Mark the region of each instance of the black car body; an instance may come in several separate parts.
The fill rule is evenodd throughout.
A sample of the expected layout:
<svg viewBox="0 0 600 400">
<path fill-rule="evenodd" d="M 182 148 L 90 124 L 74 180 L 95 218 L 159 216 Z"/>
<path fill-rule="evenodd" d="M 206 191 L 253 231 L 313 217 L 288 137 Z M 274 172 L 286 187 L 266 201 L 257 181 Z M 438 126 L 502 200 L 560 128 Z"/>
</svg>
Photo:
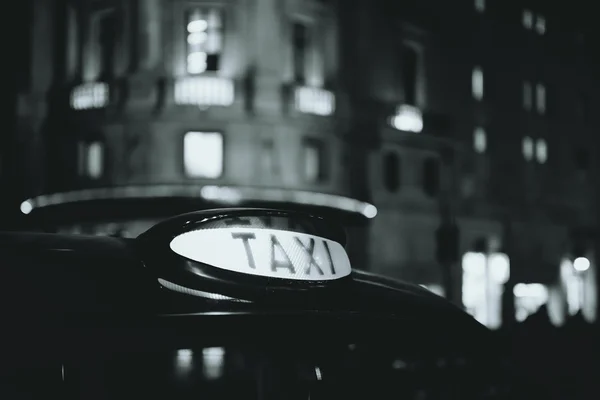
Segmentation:
<svg viewBox="0 0 600 400">
<path fill-rule="evenodd" d="M 185 215 L 160 224 L 136 239 L 24 233 L 0 233 L 0 269 L 3 285 L 0 302 L 3 321 L 2 360 L 3 398 L 243 398 L 247 399 L 366 398 L 482 398 L 507 396 L 516 399 L 514 375 L 505 368 L 508 348 L 494 342 L 490 332 L 459 308 L 423 288 L 357 270 L 340 280 L 303 282 L 238 274 L 199 265 L 168 250 L 167 242 L 182 232 L 200 229 L 206 224 L 243 217 L 272 217 L 281 221 L 302 222 L 289 229 L 301 229 L 334 239 L 344 245 L 343 230 L 316 217 L 283 211 L 235 209 L 211 211 Z M 220 360 L 211 364 L 209 355 Z"/>
</svg>

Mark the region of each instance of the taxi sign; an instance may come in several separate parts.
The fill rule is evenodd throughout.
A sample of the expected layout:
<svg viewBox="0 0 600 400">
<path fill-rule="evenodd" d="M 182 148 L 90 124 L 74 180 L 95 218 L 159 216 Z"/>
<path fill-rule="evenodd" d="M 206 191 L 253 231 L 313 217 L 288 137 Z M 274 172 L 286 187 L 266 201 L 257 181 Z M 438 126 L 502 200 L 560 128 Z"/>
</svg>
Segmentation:
<svg viewBox="0 0 600 400">
<path fill-rule="evenodd" d="M 195 296 L 202 293 L 252 301 L 276 298 L 283 301 L 289 296 L 318 295 L 348 284 L 352 278 L 351 264 L 344 247 L 346 243 L 346 233 L 342 225 L 332 219 L 296 211 L 256 208 L 229 208 L 199 211 L 174 217 L 157 224 L 135 239 L 137 251 L 146 268 L 156 277 L 161 288 Z"/>
<path fill-rule="evenodd" d="M 327 281 L 339 279 L 350 275 L 351 269 L 350 261 L 342 245 L 332 240 L 310 234 L 276 229 L 234 226 L 212 229 L 201 229 L 187 232 L 175 237 L 170 244 L 170 248 L 179 255 L 200 263 L 234 272 L 265 277 L 310 281 Z"/>
</svg>

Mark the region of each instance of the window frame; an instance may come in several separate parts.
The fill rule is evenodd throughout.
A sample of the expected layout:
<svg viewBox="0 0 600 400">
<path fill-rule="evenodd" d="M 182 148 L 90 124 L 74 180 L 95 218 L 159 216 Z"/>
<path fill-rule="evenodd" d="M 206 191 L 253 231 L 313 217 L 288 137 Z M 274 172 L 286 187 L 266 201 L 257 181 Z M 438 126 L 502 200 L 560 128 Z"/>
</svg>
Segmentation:
<svg viewBox="0 0 600 400">
<path fill-rule="evenodd" d="M 301 166 L 302 182 L 309 184 L 321 184 L 326 183 L 329 178 L 330 170 L 327 160 L 328 160 L 328 154 L 327 143 L 324 139 L 316 137 L 306 137 L 302 140 L 302 144 L 300 148 L 301 154 Z M 318 167 L 318 171 L 316 179 L 310 179 L 307 175 L 307 150 L 311 147 L 316 148 L 317 150 L 319 164 Z"/>
<path fill-rule="evenodd" d="M 196 1 L 194 2 L 187 2 L 183 4 L 180 10 L 180 18 L 182 25 L 180 29 L 181 35 L 177 34 L 176 38 L 181 38 L 181 44 L 183 59 L 183 72 L 185 76 L 193 77 L 198 76 L 214 74 L 220 74 L 223 69 L 223 61 L 227 46 L 228 12 L 228 8 L 226 4 L 220 4 L 201 2 Z M 207 69 L 201 72 L 189 72 L 188 59 L 190 52 L 188 40 L 190 33 L 188 29 L 190 15 L 195 11 L 208 14 L 211 10 L 217 11 L 220 16 L 220 26 L 219 30 L 221 35 L 220 52 L 213 54 L 218 54 L 217 68 L 213 71 L 208 69 L 208 62 Z M 208 25 L 206 31 L 211 30 Z M 206 52 L 208 61 L 209 54 Z M 177 28 L 180 25 L 175 24 Z"/>
<path fill-rule="evenodd" d="M 488 136 L 485 127 L 481 126 L 476 126 L 473 131 L 473 148 L 477 154 L 485 154 L 488 150 Z M 478 136 L 482 136 L 483 138 L 483 148 L 482 150 L 478 150 L 478 145 L 477 147 L 478 140 Z M 484 135 L 479 135 L 479 134 L 483 134 Z"/>
<path fill-rule="evenodd" d="M 473 67 L 471 75 L 471 95 L 474 100 L 480 102 L 484 100 L 485 96 L 485 76 L 482 65 L 478 64 Z M 478 85 L 478 81 L 481 81 L 481 90 L 476 90 Z"/>
<path fill-rule="evenodd" d="M 191 128 L 186 130 L 185 130 L 181 136 L 180 146 L 181 150 L 181 167 L 184 178 L 190 180 L 209 180 L 213 181 L 223 179 L 226 175 L 227 171 L 226 168 L 227 164 L 226 160 L 227 152 L 227 140 L 224 131 L 220 129 L 195 129 Z M 186 164 L 186 136 L 191 133 L 212 134 L 218 134 L 221 138 L 221 169 L 218 177 L 199 176 L 193 175 L 188 172 L 188 168 Z"/>
<path fill-rule="evenodd" d="M 77 141 L 77 175 L 79 179 L 84 179 L 90 181 L 99 181 L 106 177 L 107 153 L 106 142 L 99 138 L 91 138 Z M 98 176 L 94 176 L 90 171 L 90 151 L 92 146 L 99 145 L 100 147 L 100 164 L 99 169 L 100 171 Z"/>
</svg>

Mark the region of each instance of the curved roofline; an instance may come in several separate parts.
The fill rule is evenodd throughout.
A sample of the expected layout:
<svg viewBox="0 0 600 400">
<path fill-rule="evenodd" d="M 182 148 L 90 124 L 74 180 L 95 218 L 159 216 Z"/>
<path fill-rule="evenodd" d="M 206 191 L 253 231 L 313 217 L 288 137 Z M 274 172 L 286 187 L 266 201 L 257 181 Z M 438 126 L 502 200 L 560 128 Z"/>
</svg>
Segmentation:
<svg viewBox="0 0 600 400">
<path fill-rule="evenodd" d="M 133 185 L 93 188 L 47 194 L 24 200 L 21 204 L 21 213 L 29 214 L 38 209 L 54 206 L 102 200 L 131 200 L 169 198 L 201 199 L 205 201 L 228 205 L 234 207 L 250 202 L 297 204 L 308 206 L 325 207 L 345 212 L 359 214 L 367 218 L 374 218 L 377 214 L 377 209 L 373 204 L 349 197 L 335 194 L 296 189 L 270 188 L 236 185 L 173 184 L 159 184 L 155 185 Z"/>
</svg>

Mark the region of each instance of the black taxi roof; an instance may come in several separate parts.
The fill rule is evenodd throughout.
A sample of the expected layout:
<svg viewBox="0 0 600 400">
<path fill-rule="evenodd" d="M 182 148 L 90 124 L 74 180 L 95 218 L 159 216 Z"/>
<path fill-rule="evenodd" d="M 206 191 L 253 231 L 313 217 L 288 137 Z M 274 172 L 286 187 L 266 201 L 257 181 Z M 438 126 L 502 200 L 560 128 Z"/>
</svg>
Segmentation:
<svg viewBox="0 0 600 400">
<path fill-rule="evenodd" d="M 0 306 L 3 314 L 29 315 L 34 314 L 88 314 L 95 313 L 151 315 L 177 315 L 222 312 L 232 313 L 293 312 L 316 313 L 364 313 L 421 322 L 427 325 L 445 325 L 446 330 L 459 326 L 468 327 L 476 331 L 486 331 L 484 327 L 451 303 L 421 287 L 354 269 L 350 280 L 331 291 L 318 296 L 306 295 L 270 302 L 268 290 L 261 300 L 250 302 L 195 297 L 165 289 L 139 259 L 132 239 L 35 233 L 0 233 L 1 274 L 7 286 L 0 295 L 3 299 Z"/>
<path fill-rule="evenodd" d="M 170 238 L 177 235 L 174 230 L 183 220 L 188 226 L 193 216 L 188 215 L 175 219 L 135 239 L 93 236 L 34 233 L 0 233 L 0 273 L 6 286 L 0 293 L 0 310 L 13 329 L 15 340 L 22 340 L 24 332 L 33 332 L 61 326 L 78 327 L 84 326 L 105 329 L 118 326 L 129 330 L 150 328 L 180 336 L 181 332 L 196 332 L 205 336 L 215 334 L 239 334 L 242 326 L 261 326 L 263 330 L 304 332 L 311 337 L 311 326 L 329 332 L 332 338 L 383 340 L 388 337 L 392 342 L 400 331 L 406 343 L 427 343 L 428 349 L 441 348 L 452 351 L 478 351 L 485 348 L 490 332 L 457 306 L 419 286 L 391 279 L 354 268 L 348 276 L 330 283 L 316 282 L 284 283 L 279 279 L 249 277 L 247 281 L 238 274 L 221 275 L 199 274 L 206 282 L 200 291 L 184 282 L 192 275 L 172 275 L 180 281 L 163 279 L 179 258 L 170 258 L 157 250 L 163 237 Z M 333 226 L 323 225 L 318 228 L 321 235 L 343 242 L 342 232 Z M 251 336 L 256 329 L 243 329 L 244 336 Z M 309 230 L 318 225 L 308 224 L 304 227 Z M 248 210 L 234 210 L 232 215 Z M 136 338 L 148 336 L 140 333 Z"/>
<path fill-rule="evenodd" d="M 75 295 L 81 289 L 92 290 L 96 287 L 108 283 L 104 288 L 114 296 L 127 293 L 136 298 L 119 304 L 125 307 L 144 304 L 142 309 L 151 310 L 157 303 L 139 301 L 142 297 L 155 295 L 162 291 L 136 254 L 134 244 L 135 240 L 110 237 L 38 233 L 6 232 L 0 234 L 0 255 L 2 259 L 2 274 L 8 278 L 16 292 L 20 288 L 30 288 L 23 291 L 22 297 L 40 296 L 47 291 L 64 293 L 63 299 L 67 302 L 59 310 L 75 310 L 84 308 L 84 303 L 91 311 L 97 308 L 86 304 L 85 299 L 91 296 L 70 297 L 66 294 Z M 352 275 L 352 284 L 346 286 L 335 294 L 354 292 L 363 295 L 370 294 L 359 302 L 354 301 L 341 303 L 336 301 L 322 302 L 320 306 L 334 310 L 359 311 L 369 309 L 389 310 L 388 304 L 398 301 L 407 301 L 432 310 L 440 309 L 455 316 L 464 314 L 461 310 L 441 297 L 420 286 L 354 268 Z M 217 297 L 197 303 L 197 311 L 207 311 L 218 309 L 224 303 L 228 309 L 246 310 L 255 307 L 268 308 L 267 304 L 221 299 Z M 289 302 L 285 307 L 300 310 L 310 308 L 310 302 Z M 42 286 L 48 289 L 32 291 L 32 286 Z M 50 306 L 46 303 L 35 305 L 42 308 Z M 122 287 L 124 293 L 114 291 Z M 102 296 L 94 299 L 97 304 Z M 32 302 L 21 304 L 25 307 Z M 15 300 L 21 296 L 15 295 Z"/>
</svg>

